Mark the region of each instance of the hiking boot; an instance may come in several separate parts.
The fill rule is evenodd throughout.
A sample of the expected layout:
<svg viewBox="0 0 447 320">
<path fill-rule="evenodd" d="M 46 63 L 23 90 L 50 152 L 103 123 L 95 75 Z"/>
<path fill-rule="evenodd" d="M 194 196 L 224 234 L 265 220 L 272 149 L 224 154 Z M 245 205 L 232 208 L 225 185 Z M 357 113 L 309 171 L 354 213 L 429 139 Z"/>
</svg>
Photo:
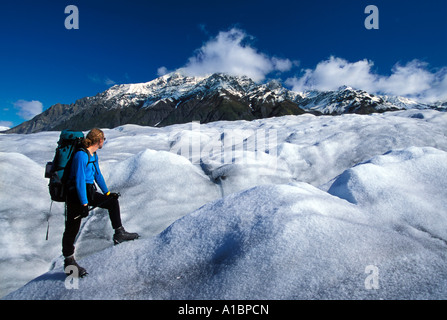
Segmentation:
<svg viewBox="0 0 447 320">
<path fill-rule="evenodd" d="M 131 233 L 127 232 L 122 226 L 116 229 L 115 228 L 115 233 L 113 237 L 113 240 L 115 245 L 121 243 L 125 241 L 135 240 L 135 239 L 139 238 L 139 237 L 138 233 Z"/>
<path fill-rule="evenodd" d="M 87 275 L 88 273 L 85 268 L 82 267 L 78 265 L 73 255 L 72 256 L 66 257 L 64 261 L 64 270 L 67 276 L 68 276 L 74 273 L 76 270 L 72 270 L 76 268 L 77 268 L 77 273 L 77 277 L 81 278 Z M 73 275 L 76 276 L 76 273 Z"/>
</svg>

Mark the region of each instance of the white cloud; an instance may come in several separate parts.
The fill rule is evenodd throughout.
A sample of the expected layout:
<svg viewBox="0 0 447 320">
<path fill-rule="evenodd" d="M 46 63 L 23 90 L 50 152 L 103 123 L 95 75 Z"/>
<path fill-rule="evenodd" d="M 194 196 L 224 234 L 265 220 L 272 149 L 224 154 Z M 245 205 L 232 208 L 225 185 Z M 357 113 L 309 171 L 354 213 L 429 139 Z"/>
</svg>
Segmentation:
<svg viewBox="0 0 447 320">
<path fill-rule="evenodd" d="M 314 70 L 309 69 L 305 70 L 305 74 L 300 78 L 292 78 L 287 80 L 288 84 L 292 85 L 294 90 L 301 91 L 316 89 L 317 90 L 335 90 L 343 85 L 349 85 L 358 88 L 364 88 L 370 85 L 370 83 L 374 81 L 374 76 L 369 72 L 374 63 L 366 60 L 362 60 L 354 63 L 350 63 L 342 58 L 330 57 L 330 59 L 319 63 Z"/>
<path fill-rule="evenodd" d="M 272 64 L 273 62 L 274 69 L 283 72 L 285 72 L 290 70 L 294 64 L 297 65 L 299 64 L 296 62 L 293 63 L 293 62 L 288 59 L 281 59 L 274 57 L 272 58 L 271 59 Z"/>
<path fill-rule="evenodd" d="M 335 90 L 341 86 L 346 85 L 373 93 L 404 96 L 422 101 L 430 101 L 443 100 L 447 99 L 447 67 L 435 72 L 429 71 L 427 64 L 417 60 L 413 60 L 405 65 L 396 64 L 391 71 L 390 76 L 385 76 L 374 73 L 372 69 L 374 62 L 366 60 L 354 62 L 349 62 L 344 59 L 336 57 L 330 57 L 328 60 L 318 63 L 315 69 L 306 69 L 301 77 L 296 77 L 287 79 L 286 83 L 291 86 L 293 91 L 320 90 Z"/>
<path fill-rule="evenodd" d="M 395 65 L 390 76 L 388 77 L 379 77 L 377 80 L 377 85 L 378 89 L 384 91 L 394 94 L 407 96 L 416 95 L 429 89 L 434 79 L 434 75 L 425 69 L 426 65 L 416 60 L 414 60 L 403 66 L 399 65 Z"/>
<path fill-rule="evenodd" d="M 101 77 L 98 75 L 88 75 L 88 78 L 93 82 L 97 84 L 103 84 L 108 86 L 112 86 L 116 84 L 116 81 L 113 80 L 106 76 L 107 77 Z"/>
<path fill-rule="evenodd" d="M 171 72 L 165 67 L 163 66 L 157 69 L 157 74 L 159 77 L 163 76 L 168 73 Z"/>
<path fill-rule="evenodd" d="M 263 81 L 268 73 L 275 71 L 279 71 L 283 72 L 289 70 L 292 66 L 292 62 L 287 59 L 271 58 L 244 43 L 250 38 L 244 31 L 234 28 L 225 32 L 221 32 L 214 38 L 205 43 L 201 48 L 197 50 L 195 55 L 189 59 L 186 65 L 182 68 L 178 70 L 185 74 L 193 76 L 201 76 L 220 72 L 238 76 L 244 75 L 249 77 L 256 81 Z"/>
<path fill-rule="evenodd" d="M 116 84 L 116 82 L 108 77 L 107 76 L 104 80 L 104 83 L 109 86 L 112 86 Z"/>
<path fill-rule="evenodd" d="M 35 116 L 43 112 L 43 105 L 41 102 L 33 100 L 34 101 L 19 100 L 14 103 L 14 108 L 15 108 L 19 110 L 17 113 L 19 116 L 26 120 L 32 119 Z"/>
<path fill-rule="evenodd" d="M 0 131 L 4 131 L 10 129 L 13 125 L 14 124 L 10 121 L 0 121 Z"/>
</svg>

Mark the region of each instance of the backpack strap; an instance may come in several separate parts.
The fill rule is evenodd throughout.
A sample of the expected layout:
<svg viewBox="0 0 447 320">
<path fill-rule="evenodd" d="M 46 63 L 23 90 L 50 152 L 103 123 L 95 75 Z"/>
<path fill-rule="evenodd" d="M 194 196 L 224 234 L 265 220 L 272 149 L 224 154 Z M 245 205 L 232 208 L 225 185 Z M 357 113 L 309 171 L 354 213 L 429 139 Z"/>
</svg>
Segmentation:
<svg viewBox="0 0 447 320">
<path fill-rule="evenodd" d="M 78 150 L 78 151 L 82 151 L 86 153 L 88 156 L 88 161 L 86 166 L 87 166 L 91 163 L 93 163 L 94 167 L 96 172 L 98 172 L 96 164 L 98 160 L 98 157 L 96 152 L 92 155 L 90 153 L 86 148 L 82 147 L 81 146 Z M 92 157 L 95 159 L 92 162 L 90 159 Z"/>
</svg>

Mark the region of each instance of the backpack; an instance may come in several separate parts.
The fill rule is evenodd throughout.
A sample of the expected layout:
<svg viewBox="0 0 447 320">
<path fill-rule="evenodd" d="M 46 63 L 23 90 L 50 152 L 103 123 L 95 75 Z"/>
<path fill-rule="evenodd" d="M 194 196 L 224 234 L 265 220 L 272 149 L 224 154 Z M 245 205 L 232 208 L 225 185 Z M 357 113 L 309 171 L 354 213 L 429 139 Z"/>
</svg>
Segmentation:
<svg viewBox="0 0 447 320">
<path fill-rule="evenodd" d="M 70 174 L 71 165 L 74 155 L 81 147 L 81 143 L 84 137 L 83 132 L 79 131 L 63 130 L 60 135 L 54 158 L 52 162 L 47 162 L 45 172 L 45 178 L 49 178 L 49 192 L 52 200 L 58 202 L 65 202 L 66 200 L 68 188 L 67 184 Z"/>
</svg>

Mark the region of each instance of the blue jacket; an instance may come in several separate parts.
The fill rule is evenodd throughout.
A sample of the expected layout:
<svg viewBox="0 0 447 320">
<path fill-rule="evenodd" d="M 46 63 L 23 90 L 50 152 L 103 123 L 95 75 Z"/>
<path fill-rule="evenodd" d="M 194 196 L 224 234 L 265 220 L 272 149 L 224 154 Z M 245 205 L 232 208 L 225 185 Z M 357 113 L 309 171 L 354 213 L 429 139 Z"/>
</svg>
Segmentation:
<svg viewBox="0 0 447 320">
<path fill-rule="evenodd" d="M 98 157 L 95 152 L 91 157 L 88 152 L 81 150 L 76 153 L 73 159 L 71 169 L 70 180 L 75 181 L 76 190 L 81 204 L 88 204 L 86 184 L 94 184 L 95 181 L 99 187 L 104 194 L 108 193 L 108 189 L 99 167 L 98 162 Z"/>
</svg>

